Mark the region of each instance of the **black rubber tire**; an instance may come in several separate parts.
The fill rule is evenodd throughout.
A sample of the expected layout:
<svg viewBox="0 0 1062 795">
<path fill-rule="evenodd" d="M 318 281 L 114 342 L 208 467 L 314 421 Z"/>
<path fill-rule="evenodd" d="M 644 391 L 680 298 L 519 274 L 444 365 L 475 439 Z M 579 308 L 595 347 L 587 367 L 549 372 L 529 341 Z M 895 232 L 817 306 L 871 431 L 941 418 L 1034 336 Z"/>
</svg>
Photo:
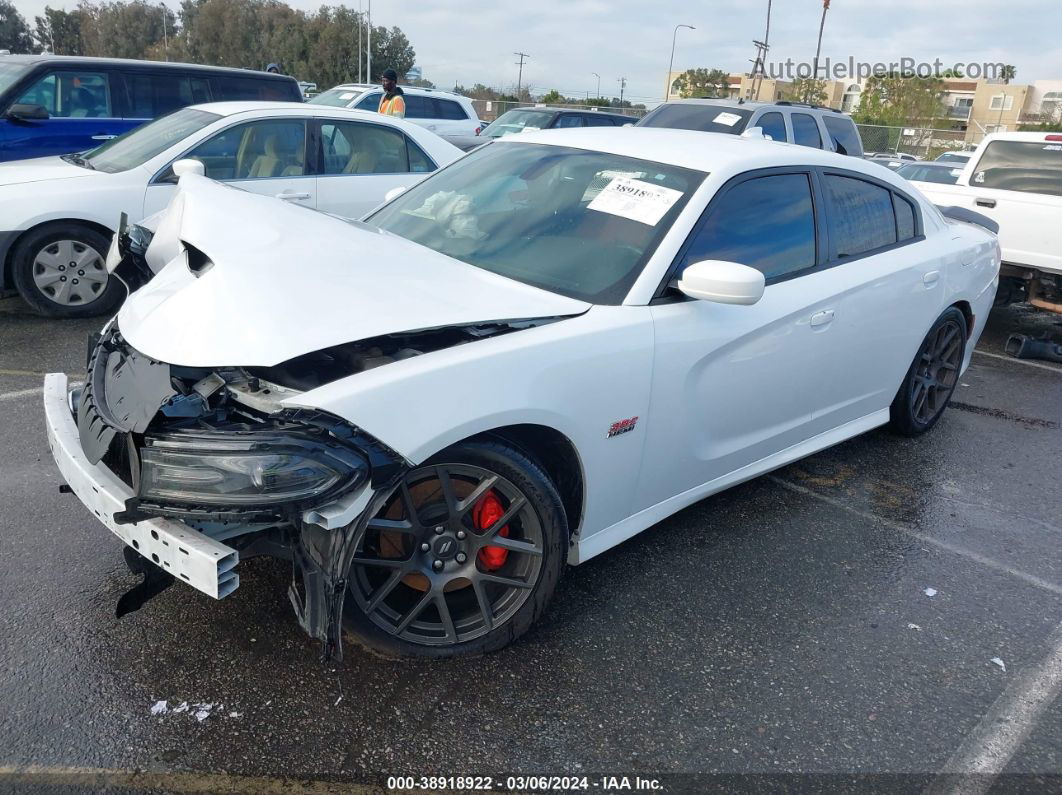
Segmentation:
<svg viewBox="0 0 1062 795">
<path fill-rule="evenodd" d="M 349 640 L 385 657 L 417 657 L 446 658 L 481 655 L 498 651 L 522 636 L 543 613 L 551 599 L 566 563 L 569 532 L 561 498 L 554 484 L 539 464 L 519 449 L 496 439 L 478 438 L 459 443 L 441 452 L 425 464 L 461 463 L 489 469 L 507 479 L 521 490 L 536 512 L 543 529 L 543 559 L 537 582 L 526 601 L 509 620 L 480 637 L 448 646 L 420 645 L 391 635 L 371 621 L 348 593 L 344 609 L 344 626 Z"/>
<path fill-rule="evenodd" d="M 48 317 L 61 318 L 81 318 L 113 314 L 127 294 L 125 288 L 117 278 L 110 278 L 100 295 L 94 300 L 82 305 L 64 305 L 56 302 L 38 288 L 33 278 L 33 261 L 37 253 L 51 242 L 62 240 L 77 240 L 93 248 L 105 258 L 112 239 L 93 228 L 77 222 L 59 222 L 44 225 L 25 234 L 17 242 L 12 251 L 12 276 L 14 285 L 25 302 L 37 313 Z"/>
<path fill-rule="evenodd" d="M 958 372 L 946 399 L 937 412 L 927 421 L 923 422 L 915 416 L 909 397 L 922 354 L 941 326 L 949 322 L 958 323 L 961 335 L 961 345 L 959 353 L 959 363 L 964 362 L 968 331 L 965 315 L 956 307 L 950 307 L 940 315 L 924 338 L 890 407 L 890 428 L 900 435 L 912 437 L 928 432 L 938 422 L 951 398 L 958 381 Z"/>
</svg>

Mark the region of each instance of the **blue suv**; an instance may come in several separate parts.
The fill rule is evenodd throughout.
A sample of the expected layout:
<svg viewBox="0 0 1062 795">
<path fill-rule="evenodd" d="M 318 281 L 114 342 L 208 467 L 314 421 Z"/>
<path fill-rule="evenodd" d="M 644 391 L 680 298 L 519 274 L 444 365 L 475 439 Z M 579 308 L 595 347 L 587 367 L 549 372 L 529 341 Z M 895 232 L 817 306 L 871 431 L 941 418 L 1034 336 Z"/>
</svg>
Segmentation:
<svg viewBox="0 0 1062 795">
<path fill-rule="evenodd" d="M 71 153 L 91 149 L 149 120 L 191 104 L 232 100 L 303 101 L 301 90 L 293 77 L 255 71 L 163 62 L 43 55 L 36 56 L 0 55 L 0 161 Z"/>
</svg>

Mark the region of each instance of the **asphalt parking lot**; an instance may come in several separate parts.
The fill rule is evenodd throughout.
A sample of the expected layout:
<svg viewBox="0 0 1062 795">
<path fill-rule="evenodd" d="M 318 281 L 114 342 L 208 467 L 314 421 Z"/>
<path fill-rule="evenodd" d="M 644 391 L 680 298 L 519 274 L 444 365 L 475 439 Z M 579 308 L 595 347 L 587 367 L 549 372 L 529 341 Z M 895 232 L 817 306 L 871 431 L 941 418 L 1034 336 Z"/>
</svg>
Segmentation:
<svg viewBox="0 0 1062 795">
<path fill-rule="evenodd" d="M 1007 359 L 1001 349 L 1009 331 L 1043 332 L 1058 318 L 1014 307 L 997 311 L 949 410 L 931 435 L 910 441 L 879 430 L 698 504 L 566 575 L 545 619 L 516 645 L 486 658 L 447 662 L 387 661 L 348 645 L 343 663 L 325 665 L 293 619 L 285 591 L 290 572 L 285 564 L 256 559 L 241 564 L 241 588 L 219 603 L 189 588 L 173 587 L 138 612 L 116 621 L 115 602 L 136 580 L 122 563 L 121 546 L 72 496 L 59 494 L 60 478 L 47 452 L 40 401 L 41 373 L 55 369 L 81 377 L 85 335 L 100 322 L 55 322 L 33 317 L 16 299 L 0 302 L 0 767 L 0 790 L 350 791 L 357 785 L 379 786 L 386 775 L 541 773 L 563 775 L 805 773 L 837 786 L 853 780 L 888 791 L 921 791 L 939 772 L 976 765 L 1004 767 L 999 791 L 1062 790 L 1062 604 L 1062 465 L 1062 366 Z M 694 792 L 711 779 L 674 779 Z M 164 699 L 170 710 L 155 716 L 151 707 Z M 898 774 L 893 778 L 852 779 L 865 774 Z"/>
</svg>

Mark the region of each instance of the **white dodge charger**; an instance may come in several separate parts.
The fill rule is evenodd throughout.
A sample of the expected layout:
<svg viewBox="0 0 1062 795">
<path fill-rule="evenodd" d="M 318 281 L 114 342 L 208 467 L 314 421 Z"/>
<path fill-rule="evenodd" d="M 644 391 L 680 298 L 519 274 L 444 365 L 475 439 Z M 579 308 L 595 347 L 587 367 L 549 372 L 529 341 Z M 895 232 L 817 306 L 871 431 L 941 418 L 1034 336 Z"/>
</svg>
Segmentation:
<svg viewBox="0 0 1062 795">
<path fill-rule="evenodd" d="M 596 129 L 527 134 L 487 145 L 402 193 L 362 222 L 350 222 L 188 175 L 153 234 L 122 235 L 118 272 L 137 289 L 94 344 L 84 388 L 70 393 L 63 373 L 46 377 L 45 402 L 51 451 L 70 489 L 125 545 L 129 565 L 146 576 L 126 610 L 176 580 L 221 599 L 238 587 L 237 560 L 262 553 L 293 561 L 291 599 L 301 625 L 336 655 L 344 625 L 372 648 L 441 657 L 497 649 L 517 638 L 543 613 L 566 564 L 580 564 L 704 497 L 881 425 L 915 436 L 938 422 L 986 321 L 997 282 L 999 250 L 995 237 L 974 222 L 950 220 L 902 179 L 858 159 L 767 140 L 662 129 Z"/>
</svg>

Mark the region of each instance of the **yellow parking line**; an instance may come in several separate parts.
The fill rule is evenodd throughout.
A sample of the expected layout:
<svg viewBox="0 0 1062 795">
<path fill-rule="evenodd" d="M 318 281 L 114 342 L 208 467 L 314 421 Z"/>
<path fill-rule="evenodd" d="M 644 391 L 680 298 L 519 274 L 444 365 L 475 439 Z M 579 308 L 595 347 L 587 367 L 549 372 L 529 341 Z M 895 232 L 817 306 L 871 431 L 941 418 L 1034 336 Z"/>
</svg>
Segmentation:
<svg viewBox="0 0 1062 795">
<path fill-rule="evenodd" d="M 251 793 L 266 795 L 313 795 L 337 793 L 367 795 L 387 792 L 383 787 L 308 779 L 245 776 L 223 773 L 136 770 L 80 767 L 28 765 L 24 766 L 0 765 L 0 791 L 16 785 L 75 788 L 80 791 L 97 791 L 107 788 L 130 789 L 154 789 L 177 793 L 204 793 L 208 792 Z"/>
</svg>

